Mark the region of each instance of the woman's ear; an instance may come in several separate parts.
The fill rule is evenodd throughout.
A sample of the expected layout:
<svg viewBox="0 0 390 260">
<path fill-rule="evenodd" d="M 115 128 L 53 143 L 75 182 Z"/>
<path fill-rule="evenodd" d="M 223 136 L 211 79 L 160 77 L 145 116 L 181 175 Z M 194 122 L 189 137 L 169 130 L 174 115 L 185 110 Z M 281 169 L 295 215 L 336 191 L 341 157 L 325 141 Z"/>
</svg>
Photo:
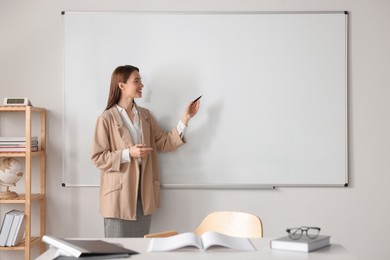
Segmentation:
<svg viewBox="0 0 390 260">
<path fill-rule="evenodd" d="M 123 90 L 124 89 L 123 84 L 124 83 L 120 82 L 118 84 L 119 89 Z"/>
</svg>

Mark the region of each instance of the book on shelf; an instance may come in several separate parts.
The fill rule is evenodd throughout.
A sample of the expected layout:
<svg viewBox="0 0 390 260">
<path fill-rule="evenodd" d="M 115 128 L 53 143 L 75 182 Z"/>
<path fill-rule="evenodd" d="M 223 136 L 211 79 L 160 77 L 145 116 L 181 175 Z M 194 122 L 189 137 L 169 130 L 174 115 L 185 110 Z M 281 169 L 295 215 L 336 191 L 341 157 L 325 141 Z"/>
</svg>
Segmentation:
<svg viewBox="0 0 390 260">
<path fill-rule="evenodd" d="M 23 211 L 17 211 L 14 216 L 11 228 L 6 244 L 6 246 L 15 246 L 19 244 L 23 238 L 24 237 L 25 229 L 25 212 Z"/>
<path fill-rule="evenodd" d="M 76 258 L 81 259 L 96 259 L 119 258 L 125 258 L 138 253 L 138 252 L 125 248 L 120 245 L 112 243 L 107 242 L 102 240 L 91 240 L 71 239 L 67 239 L 59 238 L 52 236 L 44 235 L 41 240 L 47 244 L 48 244 L 56 249 L 55 259 L 72 259 Z"/>
<path fill-rule="evenodd" d="M 324 235 L 319 235 L 319 236 L 313 239 L 306 237 L 308 236 L 303 236 L 299 239 L 295 240 L 291 239 L 289 236 L 285 236 L 280 238 L 274 239 L 270 241 L 270 246 L 272 249 L 283 250 L 303 252 L 310 252 L 330 245 L 330 236 Z"/>
<path fill-rule="evenodd" d="M 26 152 L 26 147 L 6 147 L 0 146 L 0 152 Z M 32 146 L 31 149 L 32 152 L 34 152 L 38 151 L 38 146 Z"/>
<path fill-rule="evenodd" d="M 195 247 L 203 251 L 205 251 L 211 247 L 223 247 L 235 250 L 244 251 L 254 251 L 256 250 L 249 239 L 247 238 L 234 237 L 211 231 L 208 231 L 199 236 L 194 233 L 190 232 L 183 233 L 176 235 L 168 237 L 160 238 L 153 238 L 149 241 L 147 251 L 150 252 L 159 252 L 170 251 L 179 249 L 187 247 Z"/>
<path fill-rule="evenodd" d="M 14 217 L 19 211 L 15 209 L 6 213 L 3 219 L 0 232 L 0 246 L 4 247 L 5 246 L 6 246 L 7 241 L 10 234 L 11 229 Z"/>
<path fill-rule="evenodd" d="M 26 143 L 27 139 L 26 137 L 8 137 L 0 136 L 0 142 L 4 143 L 9 142 L 15 142 L 15 143 L 19 142 L 24 143 L 22 142 Z M 31 142 L 36 141 L 38 141 L 38 137 L 36 136 L 32 136 L 31 138 Z"/>
<path fill-rule="evenodd" d="M 26 142 L 0 142 L 0 147 L 26 147 Z M 32 141 L 31 144 L 31 146 L 38 146 L 38 141 Z"/>
</svg>

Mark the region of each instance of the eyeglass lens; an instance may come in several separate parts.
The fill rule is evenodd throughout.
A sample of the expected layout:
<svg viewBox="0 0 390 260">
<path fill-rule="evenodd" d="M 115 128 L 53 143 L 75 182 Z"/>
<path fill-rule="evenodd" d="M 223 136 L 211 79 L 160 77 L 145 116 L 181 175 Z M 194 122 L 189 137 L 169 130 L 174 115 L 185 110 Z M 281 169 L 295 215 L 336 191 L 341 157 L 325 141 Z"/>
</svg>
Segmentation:
<svg viewBox="0 0 390 260">
<path fill-rule="evenodd" d="M 303 233 L 305 233 L 307 237 L 311 238 L 312 239 L 316 238 L 319 234 L 320 230 L 320 228 L 314 227 L 301 227 L 299 228 L 295 228 L 287 229 L 288 234 L 291 239 L 298 239 L 302 237 Z"/>
</svg>

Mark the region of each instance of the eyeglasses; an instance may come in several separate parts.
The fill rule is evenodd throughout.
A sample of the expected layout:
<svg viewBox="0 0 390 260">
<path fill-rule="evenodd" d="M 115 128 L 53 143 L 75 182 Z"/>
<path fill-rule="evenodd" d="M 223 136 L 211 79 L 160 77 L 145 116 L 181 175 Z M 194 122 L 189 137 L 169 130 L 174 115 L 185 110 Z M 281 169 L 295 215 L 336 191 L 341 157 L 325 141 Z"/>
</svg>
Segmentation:
<svg viewBox="0 0 390 260">
<path fill-rule="evenodd" d="M 294 240 L 300 239 L 302 236 L 304 232 L 306 236 L 311 239 L 318 237 L 321 229 L 318 227 L 312 227 L 302 226 L 298 228 L 290 228 L 286 229 L 286 233 L 287 232 L 289 237 Z"/>
</svg>

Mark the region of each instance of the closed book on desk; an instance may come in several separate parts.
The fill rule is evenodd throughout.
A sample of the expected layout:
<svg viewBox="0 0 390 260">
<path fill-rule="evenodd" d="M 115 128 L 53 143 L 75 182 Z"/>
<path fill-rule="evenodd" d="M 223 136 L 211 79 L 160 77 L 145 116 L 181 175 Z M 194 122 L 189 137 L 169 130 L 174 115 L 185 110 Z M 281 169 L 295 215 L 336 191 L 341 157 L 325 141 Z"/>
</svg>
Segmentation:
<svg viewBox="0 0 390 260">
<path fill-rule="evenodd" d="M 270 243 L 271 248 L 274 249 L 294 251 L 305 252 L 310 252 L 330 245 L 330 236 L 322 235 L 321 235 L 316 238 L 312 239 L 305 236 L 302 236 L 300 239 L 294 240 L 287 236 L 276 239 L 271 240 Z"/>
<path fill-rule="evenodd" d="M 58 253 L 56 256 L 60 259 L 71 259 L 75 258 L 82 259 L 98 259 L 117 258 L 128 257 L 131 255 L 139 253 L 116 244 L 111 243 L 101 240 L 88 240 L 68 239 L 64 239 L 46 235 L 42 237 L 42 241 L 56 248 Z"/>
</svg>

